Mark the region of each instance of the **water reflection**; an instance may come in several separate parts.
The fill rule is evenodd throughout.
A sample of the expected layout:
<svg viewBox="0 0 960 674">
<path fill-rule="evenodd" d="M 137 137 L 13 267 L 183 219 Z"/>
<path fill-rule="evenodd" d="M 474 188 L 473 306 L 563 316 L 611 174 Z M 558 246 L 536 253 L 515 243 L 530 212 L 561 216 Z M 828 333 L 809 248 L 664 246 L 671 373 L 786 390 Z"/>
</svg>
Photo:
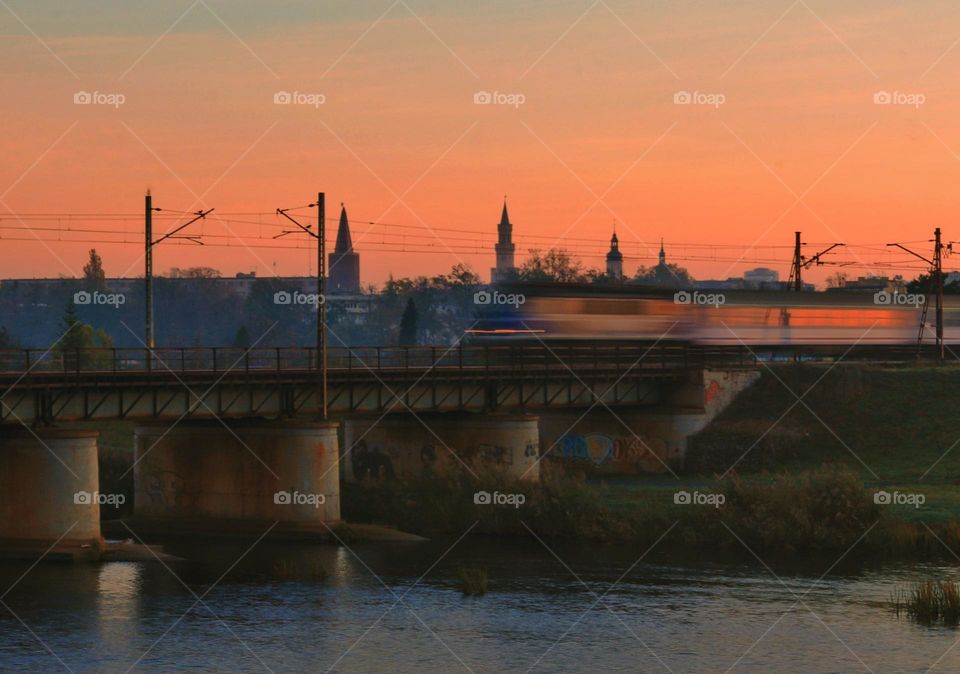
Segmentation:
<svg viewBox="0 0 960 674">
<path fill-rule="evenodd" d="M 7 671 L 53 671 L 63 668 L 41 640 L 75 672 L 134 671 L 323 671 L 362 672 L 390 670 L 398 672 L 517 671 L 669 671 L 724 672 L 807 671 L 917 671 L 937 663 L 936 671 L 960 671 L 960 648 L 949 650 L 960 633 L 945 628 L 924 628 L 894 616 L 887 601 L 894 586 L 926 576 L 958 578 L 954 564 L 881 564 L 851 559 L 817 582 L 834 559 L 789 560 L 770 565 L 779 580 L 760 564 L 745 559 L 690 559 L 668 550 L 632 566 L 642 550 L 558 544 L 554 550 L 579 579 L 537 542 L 475 538 L 463 541 L 421 579 L 452 542 L 323 546 L 193 542 L 168 544 L 167 550 L 190 561 L 170 564 L 113 562 L 99 566 L 37 565 L 3 599 L 31 630 L 0 606 L 0 669 Z M 455 572 L 462 565 L 480 565 L 489 570 L 489 593 L 482 597 L 463 597 Z M 0 563 L 0 588 L 7 589 L 28 567 Z"/>
</svg>

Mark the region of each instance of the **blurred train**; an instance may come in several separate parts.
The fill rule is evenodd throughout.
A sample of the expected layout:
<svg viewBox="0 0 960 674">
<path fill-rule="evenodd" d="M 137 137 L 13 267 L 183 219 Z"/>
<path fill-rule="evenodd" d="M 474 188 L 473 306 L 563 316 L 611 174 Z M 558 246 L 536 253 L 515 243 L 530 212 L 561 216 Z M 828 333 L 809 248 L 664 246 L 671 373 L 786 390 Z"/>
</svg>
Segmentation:
<svg viewBox="0 0 960 674">
<path fill-rule="evenodd" d="M 934 296 L 847 291 L 829 292 L 807 292 L 728 290 L 664 290 L 631 286 L 594 286 L 551 284 L 517 284 L 478 294 L 481 309 L 477 323 L 467 332 L 471 342 L 506 341 L 665 341 L 734 346 L 831 345 L 917 345 L 922 330 L 923 343 L 933 343 L 935 331 Z M 944 342 L 960 344 L 960 296 L 946 296 L 944 307 Z"/>
</svg>

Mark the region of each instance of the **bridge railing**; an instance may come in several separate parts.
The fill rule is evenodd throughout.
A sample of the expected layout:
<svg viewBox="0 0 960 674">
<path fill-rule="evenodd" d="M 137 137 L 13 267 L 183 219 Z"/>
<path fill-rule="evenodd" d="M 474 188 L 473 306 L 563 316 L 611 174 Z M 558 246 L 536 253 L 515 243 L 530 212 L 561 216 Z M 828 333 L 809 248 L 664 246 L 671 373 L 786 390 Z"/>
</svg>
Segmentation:
<svg viewBox="0 0 960 674">
<path fill-rule="evenodd" d="M 679 368 L 697 366 L 700 357 L 684 345 L 595 344 L 509 344 L 438 346 L 392 346 L 329 348 L 327 355 L 328 369 L 341 371 L 442 370 L 481 370 L 511 368 L 518 372 L 606 369 L 621 371 L 630 368 Z M 151 352 L 142 348 L 34 349 L 0 349 L 0 373 L 15 375 L 29 373 L 91 374 L 145 372 L 205 372 L 270 371 L 289 372 L 314 370 L 317 366 L 317 349 L 305 347 L 159 347 Z"/>
</svg>

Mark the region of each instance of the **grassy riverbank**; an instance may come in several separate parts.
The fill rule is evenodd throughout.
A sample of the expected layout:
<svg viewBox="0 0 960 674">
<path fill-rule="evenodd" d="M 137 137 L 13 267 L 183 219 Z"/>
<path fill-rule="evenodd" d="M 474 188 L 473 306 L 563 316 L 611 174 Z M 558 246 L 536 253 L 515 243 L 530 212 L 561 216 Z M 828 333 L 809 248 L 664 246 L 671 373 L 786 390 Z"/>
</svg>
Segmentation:
<svg viewBox="0 0 960 674">
<path fill-rule="evenodd" d="M 388 523 L 419 533 L 460 533 L 475 522 L 479 531 L 649 545 L 673 526 L 664 541 L 697 547 L 728 546 L 786 554 L 812 549 L 842 552 L 851 547 L 874 554 L 926 556 L 960 554 L 960 445 L 960 424 L 954 423 L 954 411 L 960 398 L 960 368 L 893 368 L 840 364 L 831 369 L 826 366 L 779 366 L 764 375 L 691 443 L 687 466 L 676 474 L 633 478 L 584 478 L 576 463 L 563 468 L 544 460 L 544 479 L 540 485 L 521 484 L 491 475 L 434 477 L 413 482 L 343 486 L 344 517 Z M 527 501 L 519 507 L 473 504 L 474 492 L 524 493 Z M 723 505 L 674 503 L 678 491 L 690 492 L 692 500 L 722 493 Z M 883 491 L 906 503 L 875 503 L 874 494 Z"/>
</svg>

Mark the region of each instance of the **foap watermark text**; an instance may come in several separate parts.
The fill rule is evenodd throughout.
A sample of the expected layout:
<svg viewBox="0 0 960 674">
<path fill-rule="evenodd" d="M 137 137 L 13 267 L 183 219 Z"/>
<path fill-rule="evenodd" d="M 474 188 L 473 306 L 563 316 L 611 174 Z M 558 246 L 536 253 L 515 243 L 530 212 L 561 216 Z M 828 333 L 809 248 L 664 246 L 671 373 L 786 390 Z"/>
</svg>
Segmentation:
<svg viewBox="0 0 960 674">
<path fill-rule="evenodd" d="M 926 498 L 924 494 L 920 493 L 908 493 L 896 491 L 890 492 L 881 490 L 874 493 L 873 498 L 875 504 L 880 505 L 905 505 L 912 506 L 917 509 L 925 504 Z"/>
<path fill-rule="evenodd" d="M 318 93 L 311 93 L 296 91 L 291 92 L 285 91 L 279 91 L 273 94 L 273 103 L 279 105 L 304 105 L 318 108 L 326 102 L 326 98 L 324 94 Z"/>
<path fill-rule="evenodd" d="M 295 490 L 291 492 L 287 491 L 279 491 L 274 493 L 273 500 L 275 505 L 307 505 L 318 508 L 325 503 L 326 499 L 325 494 L 315 493 L 302 493 Z"/>
<path fill-rule="evenodd" d="M 125 304 L 125 295 L 121 293 L 105 293 L 98 291 L 91 292 L 85 291 L 79 291 L 74 294 L 73 299 L 74 304 L 78 305 L 95 306 L 111 306 L 118 309 L 120 305 Z"/>
<path fill-rule="evenodd" d="M 925 295 L 913 293 L 893 293 L 881 291 L 874 294 L 874 304 L 878 305 L 895 306 L 912 306 L 917 307 L 924 304 L 926 300 Z"/>
<path fill-rule="evenodd" d="M 84 91 L 79 91 L 73 94 L 73 102 L 77 105 L 103 105 L 118 108 L 125 103 L 125 95 L 120 93 L 108 93 L 96 91 L 92 92 Z"/>
<path fill-rule="evenodd" d="M 690 492 L 682 490 L 674 493 L 674 504 L 679 505 L 704 505 L 718 508 L 725 504 L 726 496 L 721 493 L 702 492 L 696 491 Z"/>
<path fill-rule="evenodd" d="M 111 506 L 117 509 L 126 502 L 126 496 L 121 493 L 113 493 L 107 494 L 96 491 L 92 492 L 82 491 L 74 492 L 73 499 L 74 504 L 79 505 L 90 505 L 97 504 L 103 506 Z"/>
<path fill-rule="evenodd" d="M 674 294 L 674 301 L 676 304 L 689 305 L 700 305 L 718 307 L 726 303 L 725 295 L 721 293 L 705 293 L 697 291 L 680 291 Z"/>
<path fill-rule="evenodd" d="M 525 295 L 518 293 L 505 293 L 498 291 L 490 291 L 482 290 L 474 293 L 474 303 L 477 305 L 511 305 L 516 308 L 525 303 Z"/>
<path fill-rule="evenodd" d="M 273 300 L 275 305 L 313 305 L 324 304 L 325 298 L 323 295 L 315 293 L 305 293 L 298 291 L 291 292 L 289 291 L 279 291 L 274 293 Z"/>
<path fill-rule="evenodd" d="M 496 91 L 479 91 L 474 93 L 473 98 L 474 105 L 496 105 L 511 106 L 517 109 L 525 103 L 526 99 L 525 95 L 520 93 L 508 93 Z"/>
<path fill-rule="evenodd" d="M 526 496 L 522 493 L 503 493 L 496 491 L 492 493 L 485 491 L 479 491 L 474 494 L 474 504 L 479 505 L 509 505 L 518 508 L 526 502 Z"/>
<path fill-rule="evenodd" d="M 718 93 L 711 93 L 696 91 L 676 91 L 673 96 L 673 102 L 677 105 L 704 105 L 718 108 L 726 102 L 726 98 L 724 94 Z"/>
</svg>

